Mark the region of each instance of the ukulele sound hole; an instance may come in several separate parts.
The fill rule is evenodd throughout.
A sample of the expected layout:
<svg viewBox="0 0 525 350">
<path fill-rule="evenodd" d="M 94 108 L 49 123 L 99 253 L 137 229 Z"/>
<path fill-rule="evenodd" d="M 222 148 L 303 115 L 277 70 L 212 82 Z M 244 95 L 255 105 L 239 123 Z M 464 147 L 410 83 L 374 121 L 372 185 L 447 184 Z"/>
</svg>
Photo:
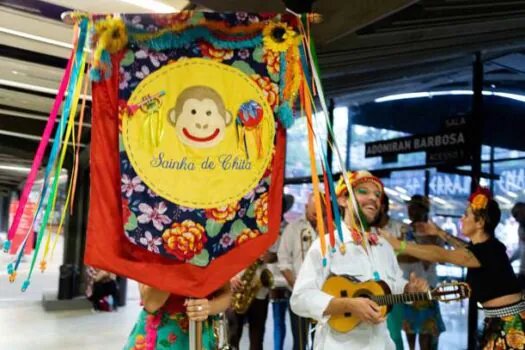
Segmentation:
<svg viewBox="0 0 525 350">
<path fill-rule="evenodd" d="M 346 290 L 342 290 L 340 294 L 342 298 L 343 297 L 348 297 L 348 292 Z M 347 312 L 348 313 L 344 313 L 344 317 L 351 317 L 351 313 Z"/>
</svg>

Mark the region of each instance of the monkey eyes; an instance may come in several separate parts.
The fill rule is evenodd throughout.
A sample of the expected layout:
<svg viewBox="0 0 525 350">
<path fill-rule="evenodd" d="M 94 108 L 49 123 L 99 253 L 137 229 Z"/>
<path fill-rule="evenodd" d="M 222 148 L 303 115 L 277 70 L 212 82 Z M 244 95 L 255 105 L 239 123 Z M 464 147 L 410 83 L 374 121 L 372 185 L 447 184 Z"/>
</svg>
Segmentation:
<svg viewBox="0 0 525 350">
<path fill-rule="evenodd" d="M 194 109 L 192 109 L 191 112 L 192 115 L 194 115 L 198 112 Z"/>
<path fill-rule="evenodd" d="M 206 113 L 207 116 L 211 116 L 212 112 L 208 110 Z"/>
</svg>

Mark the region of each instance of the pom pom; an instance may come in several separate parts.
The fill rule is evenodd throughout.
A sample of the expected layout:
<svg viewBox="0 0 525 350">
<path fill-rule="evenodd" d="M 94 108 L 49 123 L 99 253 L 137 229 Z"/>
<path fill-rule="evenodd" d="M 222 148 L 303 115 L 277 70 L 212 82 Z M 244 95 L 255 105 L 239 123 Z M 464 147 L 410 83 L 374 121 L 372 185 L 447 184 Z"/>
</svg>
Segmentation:
<svg viewBox="0 0 525 350">
<path fill-rule="evenodd" d="M 380 276 L 378 272 L 376 271 L 374 271 L 373 276 L 375 281 L 379 281 L 380 280 Z"/>
<path fill-rule="evenodd" d="M 3 248 L 5 253 L 6 251 L 6 254 L 9 250 L 11 246 L 11 241 L 9 240 L 5 242 Z"/>
<path fill-rule="evenodd" d="M 282 125 L 287 129 L 294 125 L 294 119 L 293 112 L 290 106 L 287 102 L 283 102 L 278 108 L 277 113 L 277 115 Z"/>
<path fill-rule="evenodd" d="M 22 285 L 21 290 L 23 292 L 25 292 L 28 288 L 30 284 L 30 281 L 29 280 L 25 280 Z"/>
<path fill-rule="evenodd" d="M 10 276 L 14 271 L 14 268 L 12 263 L 9 263 L 7 266 L 7 272 Z"/>
<path fill-rule="evenodd" d="M 92 81 L 99 82 L 101 80 L 101 76 L 100 71 L 99 69 L 93 67 L 90 71 L 90 78 Z"/>
<path fill-rule="evenodd" d="M 43 274 L 44 272 L 45 271 L 47 266 L 47 262 L 44 260 L 43 259 L 40 263 L 40 269 Z"/>
<path fill-rule="evenodd" d="M 10 283 L 14 283 L 16 279 L 17 275 L 16 271 L 15 271 L 9 275 L 9 281 Z"/>
</svg>

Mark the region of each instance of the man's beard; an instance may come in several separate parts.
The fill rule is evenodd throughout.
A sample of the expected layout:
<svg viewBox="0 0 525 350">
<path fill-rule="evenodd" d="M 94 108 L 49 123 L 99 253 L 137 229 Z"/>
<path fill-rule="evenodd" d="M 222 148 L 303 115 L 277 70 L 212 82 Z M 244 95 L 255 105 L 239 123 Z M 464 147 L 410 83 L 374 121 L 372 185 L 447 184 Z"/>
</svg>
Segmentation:
<svg viewBox="0 0 525 350">
<path fill-rule="evenodd" d="M 379 222 L 381 215 L 380 216 L 380 211 L 377 211 L 373 218 L 369 218 L 368 215 L 365 214 L 363 209 L 358 204 L 359 208 L 359 212 L 358 215 L 361 220 L 368 226 L 375 226 Z"/>
</svg>

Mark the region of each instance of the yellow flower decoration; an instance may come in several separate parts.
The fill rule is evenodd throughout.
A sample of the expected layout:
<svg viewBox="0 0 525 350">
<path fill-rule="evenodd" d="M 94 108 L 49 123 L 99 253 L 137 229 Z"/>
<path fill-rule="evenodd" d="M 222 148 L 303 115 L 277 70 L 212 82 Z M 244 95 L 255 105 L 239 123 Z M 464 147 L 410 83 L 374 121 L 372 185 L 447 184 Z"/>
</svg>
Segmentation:
<svg viewBox="0 0 525 350">
<path fill-rule="evenodd" d="M 299 37 L 292 28 L 281 22 L 276 23 L 271 21 L 263 30 L 263 42 L 266 49 L 279 52 L 286 52 L 290 46 L 294 45 Z"/>
<path fill-rule="evenodd" d="M 524 349 L 525 345 L 525 335 L 523 331 L 514 329 L 512 329 L 507 333 L 506 338 L 507 342 L 510 347 L 517 349 Z"/>
<path fill-rule="evenodd" d="M 128 36 L 125 23 L 121 19 L 108 17 L 105 20 L 99 21 L 95 24 L 95 29 L 94 42 L 97 44 L 94 52 L 94 59 L 95 67 L 100 60 L 102 55 L 102 51 L 105 50 L 112 54 L 118 52 L 126 46 L 128 41 Z"/>
<path fill-rule="evenodd" d="M 488 197 L 482 194 L 478 194 L 473 198 L 471 203 L 471 207 L 475 210 L 485 209 L 488 203 Z"/>
</svg>

